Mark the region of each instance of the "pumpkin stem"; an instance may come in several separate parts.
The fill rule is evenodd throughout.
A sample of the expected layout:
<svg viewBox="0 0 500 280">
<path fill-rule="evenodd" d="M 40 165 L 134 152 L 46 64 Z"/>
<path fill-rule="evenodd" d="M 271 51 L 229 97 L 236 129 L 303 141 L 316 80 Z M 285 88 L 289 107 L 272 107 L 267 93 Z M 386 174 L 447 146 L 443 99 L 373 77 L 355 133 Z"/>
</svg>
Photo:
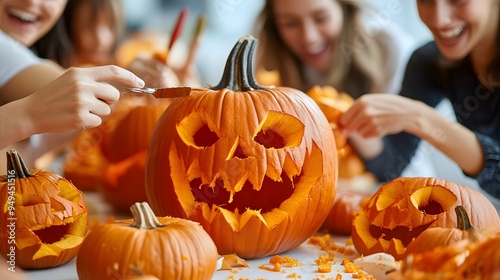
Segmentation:
<svg viewBox="0 0 500 280">
<path fill-rule="evenodd" d="M 460 205 L 455 208 L 455 211 L 457 215 L 457 228 L 463 231 L 467 231 L 474 230 L 474 228 L 471 224 L 467 212 L 463 206 L 461 205 Z"/>
<path fill-rule="evenodd" d="M 143 202 L 141 203 L 137 202 L 130 207 L 133 217 L 134 222 L 131 226 L 138 228 L 147 229 L 154 229 L 158 227 L 163 227 L 165 224 L 160 223 L 156 217 L 153 211 L 147 202 Z"/>
<path fill-rule="evenodd" d="M 257 83 L 254 76 L 253 61 L 253 57 L 257 40 L 250 34 L 239 39 L 238 41 L 231 51 L 226 63 L 223 75 L 220 82 L 217 86 L 210 88 L 213 90 L 219 90 L 226 88 L 233 91 L 242 91 L 263 90 L 268 88 L 262 86 Z"/>
<path fill-rule="evenodd" d="M 23 178 L 27 178 L 32 176 L 34 175 L 30 173 L 23 160 L 19 154 L 16 150 L 12 149 L 12 150 L 7 151 L 7 171 L 9 175 L 14 175 L 16 179 Z"/>
</svg>

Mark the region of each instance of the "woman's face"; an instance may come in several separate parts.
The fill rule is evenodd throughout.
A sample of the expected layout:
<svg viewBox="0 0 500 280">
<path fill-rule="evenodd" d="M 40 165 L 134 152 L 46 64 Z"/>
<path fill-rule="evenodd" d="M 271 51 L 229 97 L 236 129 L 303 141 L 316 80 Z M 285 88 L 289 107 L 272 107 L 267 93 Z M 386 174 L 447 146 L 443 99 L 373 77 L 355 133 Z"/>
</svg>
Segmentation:
<svg viewBox="0 0 500 280">
<path fill-rule="evenodd" d="M 422 20 L 433 34 L 437 45 L 441 52 L 447 59 L 458 60 L 463 58 L 472 52 L 480 50 L 490 50 L 493 46 L 498 26 L 499 4 L 498 0 L 417 0 L 417 4 L 419 15 Z"/>
<path fill-rule="evenodd" d="M 343 15 L 342 8 L 337 0 L 272 0 L 272 6 L 274 13 L 274 17 L 278 30 L 280 36 L 289 49 L 307 65 L 318 72 L 323 73 L 329 71 L 332 66 L 332 51 L 336 43 L 339 39 L 343 25 Z"/>
<path fill-rule="evenodd" d="M 51 30 L 51 29 L 60 17 L 68 0 L 0 0 L 0 29 L 24 45 L 29 47 Z"/>
<path fill-rule="evenodd" d="M 74 23 L 72 32 L 74 37 L 75 56 L 78 62 L 82 64 L 100 65 L 107 64 L 112 62 L 113 47 L 118 39 L 115 30 L 116 23 L 113 21 L 112 10 L 101 9 L 95 14 L 94 14 L 89 1 L 83 1 L 81 5 L 73 17 Z"/>
</svg>

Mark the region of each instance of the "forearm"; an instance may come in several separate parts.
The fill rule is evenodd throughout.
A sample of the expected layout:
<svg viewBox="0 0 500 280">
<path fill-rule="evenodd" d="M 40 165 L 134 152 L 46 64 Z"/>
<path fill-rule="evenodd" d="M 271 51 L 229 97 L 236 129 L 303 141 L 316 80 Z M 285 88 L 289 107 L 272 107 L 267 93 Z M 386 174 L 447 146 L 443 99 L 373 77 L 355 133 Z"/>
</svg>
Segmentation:
<svg viewBox="0 0 500 280">
<path fill-rule="evenodd" d="M 419 103 L 420 108 L 419 115 L 416 120 L 406 131 L 417 136 L 433 145 L 442 152 L 459 165 L 462 170 L 467 174 L 472 175 L 476 175 L 480 173 L 483 167 L 484 158 L 482 148 L 474 133 L 457 122 L 450 120 L 440 115 L 436 110 L 422 103 Z"/>
<path fill-rule="evenodd" d="M 64 71 L 64 69 L 55 63 L 48 62 L 37 64 L 27 68 L 16 75 L 0 89 L 0 103 L 6 104 L 6 103 L 23 98 L 33 93 L 59 77 Z"/>
<path fill-rule="evenodd" d="M 0 150 L 10 145 L 26 138 L 35 133 L 33 127 L 32 122 L 22 104 L 23 100 L 20 100 L 11 102 L 0 107 Z"/>
</svg>

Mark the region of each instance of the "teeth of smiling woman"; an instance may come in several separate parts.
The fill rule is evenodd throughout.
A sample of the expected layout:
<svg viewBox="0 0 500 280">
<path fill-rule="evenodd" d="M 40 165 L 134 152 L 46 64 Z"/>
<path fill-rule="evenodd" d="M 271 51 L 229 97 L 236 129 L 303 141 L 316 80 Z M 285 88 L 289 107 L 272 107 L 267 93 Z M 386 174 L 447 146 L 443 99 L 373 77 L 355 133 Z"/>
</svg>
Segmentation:
<svg viewBox="0 0 500 280">
<path fill-rule="evenodd" d="M 310 55 L 314 55 L 319 54 L 325 50 L 326 48 L 326 46 L 322 45 L 318 45 L 318 46 L 310 48 L 307 49 L 308 54 Z"/>
<path fill-rule="evenodd" d="M 441 35 L 442 37 L 447 39 L 456 37 L 460 35 L 463 31 L 463 27 L 457 27 L 457 28 L 445 32 L 441 32 Z"/>
<path fill-rule="evenodd" d="M 10 9 L 9 12 L 12 15 L 24 21 L 29 22 L 33 22 L 36 20 L 36 16 L 32 14 L 31 13 L 16 9 Z"/>
</svg>

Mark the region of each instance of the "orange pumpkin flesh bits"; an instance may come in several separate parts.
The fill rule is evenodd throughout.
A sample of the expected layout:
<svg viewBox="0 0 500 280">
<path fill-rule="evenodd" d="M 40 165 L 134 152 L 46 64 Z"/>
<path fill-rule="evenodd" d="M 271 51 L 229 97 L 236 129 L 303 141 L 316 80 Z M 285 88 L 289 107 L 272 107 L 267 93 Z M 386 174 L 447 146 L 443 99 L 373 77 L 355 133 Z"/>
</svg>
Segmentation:
<svg viewBox="0 0 500 280">
<path fill-rule="evenodd" d="M 193 88 L 189 96 L 178 99 L 160 118 L 153 136 L 147 162 L 146 189 L 152 207 L 158 214 L 190 219 L 199 222 L 215 242 L 220 254 L 235 254 L 247 260 L 281 253 L 298 246 L 318 230 L 332 206 L 337 182 L 337 154 L 330 125 L 316 103 L 302 92 L 294 89 L 277 87 L 267 88 L 257 84 L 253 76 L 253 55 L 257 40 L 249 35 L 240 39 L 230 53 L 221 82 L 213 88 Z"/>
<path fill-rule="evenodd" d="M 49 171 L 33 169 L 28 170 L 19 154 L 14 150 L 9 150 L 7 154 L 8 175 L 0 176 L 0 206 L 3 210 L 0 222 L 0 252 L 5 256 L 13 251 L 11 247 L 15 247 L 15 264 L 22 268 L 31 269 L 52 267 L 61 265 L 71 260 L 76 256 L 86 234 L 87 230 L 87 210 L 80 191 L 69 181 L 54 173 Z M 15 239 L 15 245 L 11 243 Z"/>
</svg>

